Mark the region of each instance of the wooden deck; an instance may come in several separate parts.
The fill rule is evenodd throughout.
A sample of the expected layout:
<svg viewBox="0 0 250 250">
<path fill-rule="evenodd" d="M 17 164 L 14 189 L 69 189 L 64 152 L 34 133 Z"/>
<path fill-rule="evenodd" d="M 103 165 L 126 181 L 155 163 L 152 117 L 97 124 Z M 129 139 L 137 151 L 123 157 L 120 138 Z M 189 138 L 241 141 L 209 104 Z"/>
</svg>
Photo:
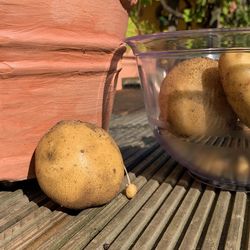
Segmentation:
<svg viewBox="0 0 250 250">
<path fill-rule="evenodd" d="M 113 200 L 104 206 L 77 211 L 65 210 L 47 198 L 40 190 L 35 180 L 22 182 L 11 185 L 0 184 L 0 249 L 12 250 L 25 249 L 125 249 L 206 249 L 250 249 L 249 230 L 249 195 L 243 192 L 232 192 L 222 191 L 208 187 L 197 182 L 189 176 L 186 170 L 165 153 L 161 147 L 156 143 L 148 125 L 144 110 L 137 110 L 125 115 L 117 114 L 113 116 L 110 128 L 111 133 L 120 146 L 123 156 L 131 178 L 140 190 L 134 199 L 128 200 L 122 191 L 126 182 L 123 183 L 121 193 Z"/>
</svg>

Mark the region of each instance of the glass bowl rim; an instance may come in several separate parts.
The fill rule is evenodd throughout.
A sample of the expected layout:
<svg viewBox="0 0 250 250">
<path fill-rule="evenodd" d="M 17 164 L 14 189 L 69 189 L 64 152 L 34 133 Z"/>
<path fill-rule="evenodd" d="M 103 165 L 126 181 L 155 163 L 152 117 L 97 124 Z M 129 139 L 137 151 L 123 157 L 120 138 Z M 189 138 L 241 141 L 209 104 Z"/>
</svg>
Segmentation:
<svg viewBox="0 0 250 250">
<path fill-rule="evenodd" d="M 215 28 L 205 29 L 183 30 L 162 32 L 140 35 L 129 37 L 125 39 L 125 43 L 131 47 L 135 55 L 146 56 L 157 56 L 155 57 L 161 56 L 163 51 L 144 52 L 141 52 L 138 48 L 136 44 L 138 41 L 142 44 L 145 42 L 151 41 L 159 39 L 164 39 L 176 37 L 177 38 L 183 38 L 187 37 L 191 35 L 204 35 L 204 36 L 220 34 L 228 34 L 233 33 L 244 34 L 246 33 L 250 35 L 250 26 L 245 28 Z M 228 50 L 230 49 L 231 51 L 248 50 L 248 47 L 238 47 L 224 48 L 226 47 L 215 48 L 209 47 L 211 48 L 191 49 L 169 50 L 164 51 L 166 53 L 169 55 L 173 55 L 183 53 L 216 53 Z"/>
</svg>

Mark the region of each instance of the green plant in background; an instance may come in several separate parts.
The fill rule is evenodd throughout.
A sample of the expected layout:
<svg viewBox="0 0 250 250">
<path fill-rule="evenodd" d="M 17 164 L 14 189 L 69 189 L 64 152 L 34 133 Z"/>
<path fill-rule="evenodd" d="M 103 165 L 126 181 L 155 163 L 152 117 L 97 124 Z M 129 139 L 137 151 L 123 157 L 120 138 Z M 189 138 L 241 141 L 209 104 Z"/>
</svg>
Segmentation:
<svg viewBox="0 0 250 250">
<path fill-rule="evenodd" d="M 245 27 L 250 26 L 250 0 L 177 0 L 173 1 L 169 0 L 138 0 L 137 5 L 135 5 L 131 12 L 129 26 L 130 30 L 127 35 L 134 34 L 132 35 L 150 33 L 169 30 L 178 29 L 205 28 L 230 27 Z M 152 10 L 155 17 L 155 21 L 148 19 L 144 13 L 145 9 Z"/>
<path fill-rule="evenodd" d="M 146 19 L 142 19 L 142 13 L 144 9 L 152 4 L 153 0 L 139 0 L 135 6 L 132 9 L 130 13 L 129 25 L 128 26 L 128 31 L 127 35 L 129 36 L 131 35 L 152 33 L 156 31 L 156 27 L 150 21 Z"/>
<path fill-rule="evenodd" d="M 184 9 L 183 14 L 184 21 L 187 23 L 193 22 L 202 25 L 200 26 L 206 28 L 209 27 L 246 27 L 250 25 L 250 1 L 244 0 L 233 0 L 235 1 L 227 0 L 197 0 L 194 5 L 189 8 Z"/>
</svg>

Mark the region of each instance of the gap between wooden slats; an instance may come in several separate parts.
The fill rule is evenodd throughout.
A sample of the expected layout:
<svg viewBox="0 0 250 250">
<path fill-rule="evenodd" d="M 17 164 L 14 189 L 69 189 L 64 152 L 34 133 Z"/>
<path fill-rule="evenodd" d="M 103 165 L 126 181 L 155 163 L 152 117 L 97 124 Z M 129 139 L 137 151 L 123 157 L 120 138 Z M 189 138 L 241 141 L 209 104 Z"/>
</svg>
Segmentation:
<svg viewBox="0 0 250 250">
<path fill-rule="evenodd" d="M 186 173 L 185 174 L 174 188 L 170 194 L 166 199 L 153 218 L 147 226 L 147 227 L 138 240 L 134 246 L 133 249 L 141 249 L 139 250 L 147 249 L 151 249 L 155 244 L 162 231 L 165 227 L 169 221 L 171 217 L 177 209 L 180 202 L 181 202 L 185 195 L 189 186 L 190 186 L 192 180 L 190 176 Z"/>
<path fill-rule="evenodd" d="M 14 192 L 10 194 L 7 195 L 9 196 L 3 196 L 5 197 L 0 200 L 0 218 L 1 216 L 5 210 L 11 206 L 16 204 L 17 203 L 21 200 L 22 200 L 24 196 L 23 191 L 19 189 Z"/>
<path fill-rule="evenodd" d="M 115 199 L 105 206 L 97 208 L 95 209 L 100 209 L 100 211 L 97 211 L 90 219 L 86 220 L 85 218 L 81 219 L 81 214 L 74 219 L 63 231 L 60 231 L 49 239 L 49 240 L 42 245 L 37 249 L 57 249 L 61 247 L 68 241 L 76 234 L 82 230 L 80 229 L 87 230 L 88 234 L 96 233 L 96 229 L 92 227 L 93 220 L 98 222 L 105 223 L 105 219 L 109 220 L 118 213 L 118 211 L 129 201 L 123 194 L 119 194 Z M 136 173 L 141 173 L 149 179 L 157 169 L 158 166 L 153 163 L 159 157 L 159 153 L 162 153 L 160 149 L 158 148 L 138 165 L 132 170 Z M 147 179 L 142 176 L 140 176 L 135 179 L 135 182 L 139 189 L 146 183 Z M 136 177 L 134 176 L 132 180 Z"/>
<path fill-rule="evenodd" d="M 138 111 L 131 113 L 128 115 L 119 115 L 117 116 L 113 119 L 111 119 L 110 126 L 111 129 L 114 128 L 121 126 L 124 126 L 125 123 L 128 126 L 132 124 L 139 118 L 147 117 L 146 116 L 146 114 L 144 110 L 140 111 Z"/>
<path fill-rule="evenodd" d="M 243 229 L 243 233 L 244 231 L 242 238 L 241 249 L 250 249 L 250 197 L 248 192 L 247 195 L 247 199 L 245 215 Z"/>
<path fill-rule="evenodd" d="M 25 217 L 8 228 L 0 234 L 0 246 L 12 240 L 20 234 L 21 234 L 25 231 L 30 227 L 31 227 L 38 222 L 37 221 L 41 220 L 45 217 L 51 213 L 51 212 L 48 208 L 44 207 L 41 207 L 33 211 Z"/>
<path fill-rule="evenodd" d="M 155 151 L 148 155 L 146 157 L 146 154 L 144 159 L 143 157 L 141 162 L 140 162 L 135 166 L 133 166 L 133 169 L 128 173 L 131 180 L 132 181 L 144 171 L 144 176 L 148 172 L 150 173 L 151 169 L 147 170 L 148 167 L 161 156 L 165 158 L 165 157 L 169 158 L 170 157 L 166 155 L 161 148 L 157 147 Z M 122 192 L 125 188 L 127 184 L 127 179 L 124 175 L 124 179 L 122 183 L 120 188 L 120 192 Z M 128 171 L 131 169 L 127 168 Z"/>
<path fill-rule="evenodd" d="M 144 171 L 147 171 L 147 168 L 162 155 L 167 155 L 163 153 L 165 152 L 160 148 L 157 148 L 157 149 L 145 158 L 135 166 L 134 167 L 131 171 L 132 173 L 136 175 L 136 176 L 140 174 Z"/>
<path fill-rule="evenodd" d="M 130 142 L 136 140 L 136 138 L 139 138 L 146 133 L 144 129 L 142 129 L 138 131 L 138 129 L 131 130 L 130 128 L 127 128 L 127 131 L 123 131 L 125 132 L 118 135 L 120 136 L 116 136 L 115 139 L 115 140 L 118 144 L 123 145 L 128 144 L 129 140 Z"/>
<path fill-rule="evenodd" d="M 144 229 L 161 205 L 162 203 L 169 194 L 173 188 L 176 184 L 180 177 L 183 172 L 183 168 L 178 165 L 174 167 L 174 169 L 150 198 L 146 203 L 138 212 L 136 215 L 121 233 L 110 246 L 109 250 L 113 250 L 118 249 L 122 250 L 129 249 L 133 244 L 140 234 Z M 172 164 L 174 161 L 171 159 L 166 165 Z M 164 166 L 169 167 L 171 166 Z"/>
<path fill-rule="evenodd" d="M 189 226 L 188 227 L 179 249 L 180 250 L 191 250 L 196 249 L 199 240 L 205 225 L 207 218 L 208 220 L 208 215 L 212 206 L 215 197 L 215 193 L 213 189 L 207 188 L 203 194 L 196 211 L 193 217 Z"/>
<path fill-rule="evenodd" d="M 60 230 L 64 230 L 64 229 L 68 223 L 74 219 L 70 216 L 65 216 L 67 217 L 63 217 L 61 220 L 55 221 L 55 222 L 48 230 L 35 239 L 32 240 L 29 245 L 26 246 L 26 250 L 35 250 L 39 249 L 39 248 L 42 244 L 48 240 Z"/>
<path fill-rule="evenodd" d="M 127 205 L 103 230 L 100 234 L 98 234 L 94 240 L 90 242 L 86 249 L 93 249 L 102 247 L 102 245 L 109 245 L 126 226 L 136 213 L 141 211 L 140 209 L 145 201 L 144 197 L 145 197 L 144 191 L 142 189 L 140 197 L 137 196 L 132 200 Z M 154 192 L 155 188 L 161 183 L 163 182 L 165 177 L 169 174 L 175 163 L 171 160 L 164 164 L 161 168 L 148 182 L 145 186 L 144 190 L 150 190 L 150 192 Z"/>
<path fill-rule="evenodd" d="M 94 238 L 97 234 L 99 232 L 98 238 L 101 238 L 98 242 L 102 245 L 102 233 L 107 232 L 104 230 L 100 232 L 105 225 L 112 219 L 112 223 L 108 225 L 108 230 L 115 231 L 127 224 L 127 220 L 130 220 L 134 215 L 152 194 L 159 185 L 158 179 L 160 178 L 162 179 L 165 173 L 170 171 L 162 166 L 167 160 L 167 155 L 161 155 L 150 167 L 145 170 L 144 174 L 143 174 L 137 178 L 143 177 L 145 181 L 144 181 L 143 185 L 136 185 L 141 189 L 137 194 L 135 198 L 131 200 L 115 215 L 111 213 L 108 213 L 104 215 L 98 215 L 95 221 L 91 221 L 89 225 L 87 225 L 66 243 L 61 249 L 69 249 L 67 248 L 76 249 L 82 249 L 88 244 L 90 240 Z M 97 249 L 94 246 L 90 246 L 90 249 Z"/>
<path fill-rule="evenodd" d="M 148 155 L 152 154 L 152 152 L 160 148 L 158 144 L 154 144 L 153 146 L 145 150 L 144 150 L 137 152 L 125 161 L 125 165 L 128 171 L 129 171 L 138 164 L 148 157 Z"/>
<path fill-rule="evenodd" d="M 221 191 L 218 198 L 214 212 L 207 231 L 206 234 L 204 241 L 202 245 L 202 249 L 206 250 L 209 249 L 216 249 L 218 248 L 222 232 L 225 223 L 225 219 L 227 214 L 229 203 L 231 196 L 230 192 L 225 191 Z"/>
<path fill-rule="evenodd" d="M 23 203 L 22 207 L 20 203 L 20 207 L 17 208 L 19 209 L 11 209 L 8 215 L 3 217 L 4 218 L 0 219 L 0 232 L 2 232 L 19 221 L 21 220 L 29 214 L 34 210 L 38 208 L 37 202 L 41 201 L 37 199 L 36 199 L 33 201 L 29 202 L 27 198 L 27 201 Z M 43 197 L 40 197 L 44 200 L 45 199 L 44 195 Z"/>
<path fill-rule="evenodd" d="M 10 205 L 7 207 L 5 207 L 5 209 L 1 211 L 0 216 L 0 220 L 4 219 L 5 218 L 11 213 L 13 214 L 14 213 L 17 211 L 23 206 L 29 203 L 29 201 L 27 197 L 25 196 L 21 196 L 17 198 L 7 205 Z"/>
<path fill-rule="evenodd" d="M 234 205 L 232 215 L 230 219 L 230 223 L 225 244 L 225 249 L 230 249 L 234 250 L 241 249 L 241 242 L 243 230 L 244 219 L 246 207 L 247 196 L 246 194 L 242 192 L 237 192 L 235 198 Z"/>
<path fill-rule="evenodd" d="M 5 249 L 12 250 L 16 250 L 23 249 L 32 241 L 47 231 L 53 224 L 62 219 L 66 216 L 66 214 L 62 212 L 55 211 L 51 213 L 50 213 L 44 218 L 31 227 L 27 229 L 24 233 L 20 234 L 15 238 L 10 241 L 5 245 L 4 244 Z"/>
<path fill-rule="evenodd" d="M 156 248 L 157 249 L 161 250 L 166 249 L 173 249 L 176 245 L 181 234 L 197 202 L 200 196 L 202 191 L 201 184 L 196 182 L 194 182 L 189 190 L 177 212 L 161 238 Z"/>
<path fill-rule="evenodd" d="M 2 202 L 3 201 L 6 199 L 8 199 L 6 198 L 14 192 L 6 191 L 0 191 L 0 205 Z"/>
<path fill-rule="evenodd" d="M 125 123 L 128 124 L 139 116 L 145 116 L 145 111 L 136 111 L 132 113 L 131 113 L 128 115 L 124 115 L 120 114 L 115 116 L 114 118 L 113 115 L 111 119 L 110 126 L 111 128 L 116 127 L 121 126 Z"/>
</svg>

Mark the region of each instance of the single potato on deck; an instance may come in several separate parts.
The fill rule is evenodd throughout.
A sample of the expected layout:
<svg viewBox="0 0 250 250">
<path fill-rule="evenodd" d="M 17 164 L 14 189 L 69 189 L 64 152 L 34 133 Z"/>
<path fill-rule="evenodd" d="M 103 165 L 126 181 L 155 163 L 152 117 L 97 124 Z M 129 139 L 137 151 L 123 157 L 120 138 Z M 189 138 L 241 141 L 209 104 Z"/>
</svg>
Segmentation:
<svg viewBox="0 0 250 250">
<path fill-rule="evenodd" d="M 124 176 L 124 166 L 122 156 L 118 147 L 110 135 L 106 131 L 91 124 L 78 121 L 62 121 L 56 125 L 42 138 L 37 147 L 35 154 L 35 169 L 38 182 L 42 190 L 54 201 L 63 206 L 68 208 L 79 209 L 105 204 L 115 197 L 118 193 Z"/>
</svg>

